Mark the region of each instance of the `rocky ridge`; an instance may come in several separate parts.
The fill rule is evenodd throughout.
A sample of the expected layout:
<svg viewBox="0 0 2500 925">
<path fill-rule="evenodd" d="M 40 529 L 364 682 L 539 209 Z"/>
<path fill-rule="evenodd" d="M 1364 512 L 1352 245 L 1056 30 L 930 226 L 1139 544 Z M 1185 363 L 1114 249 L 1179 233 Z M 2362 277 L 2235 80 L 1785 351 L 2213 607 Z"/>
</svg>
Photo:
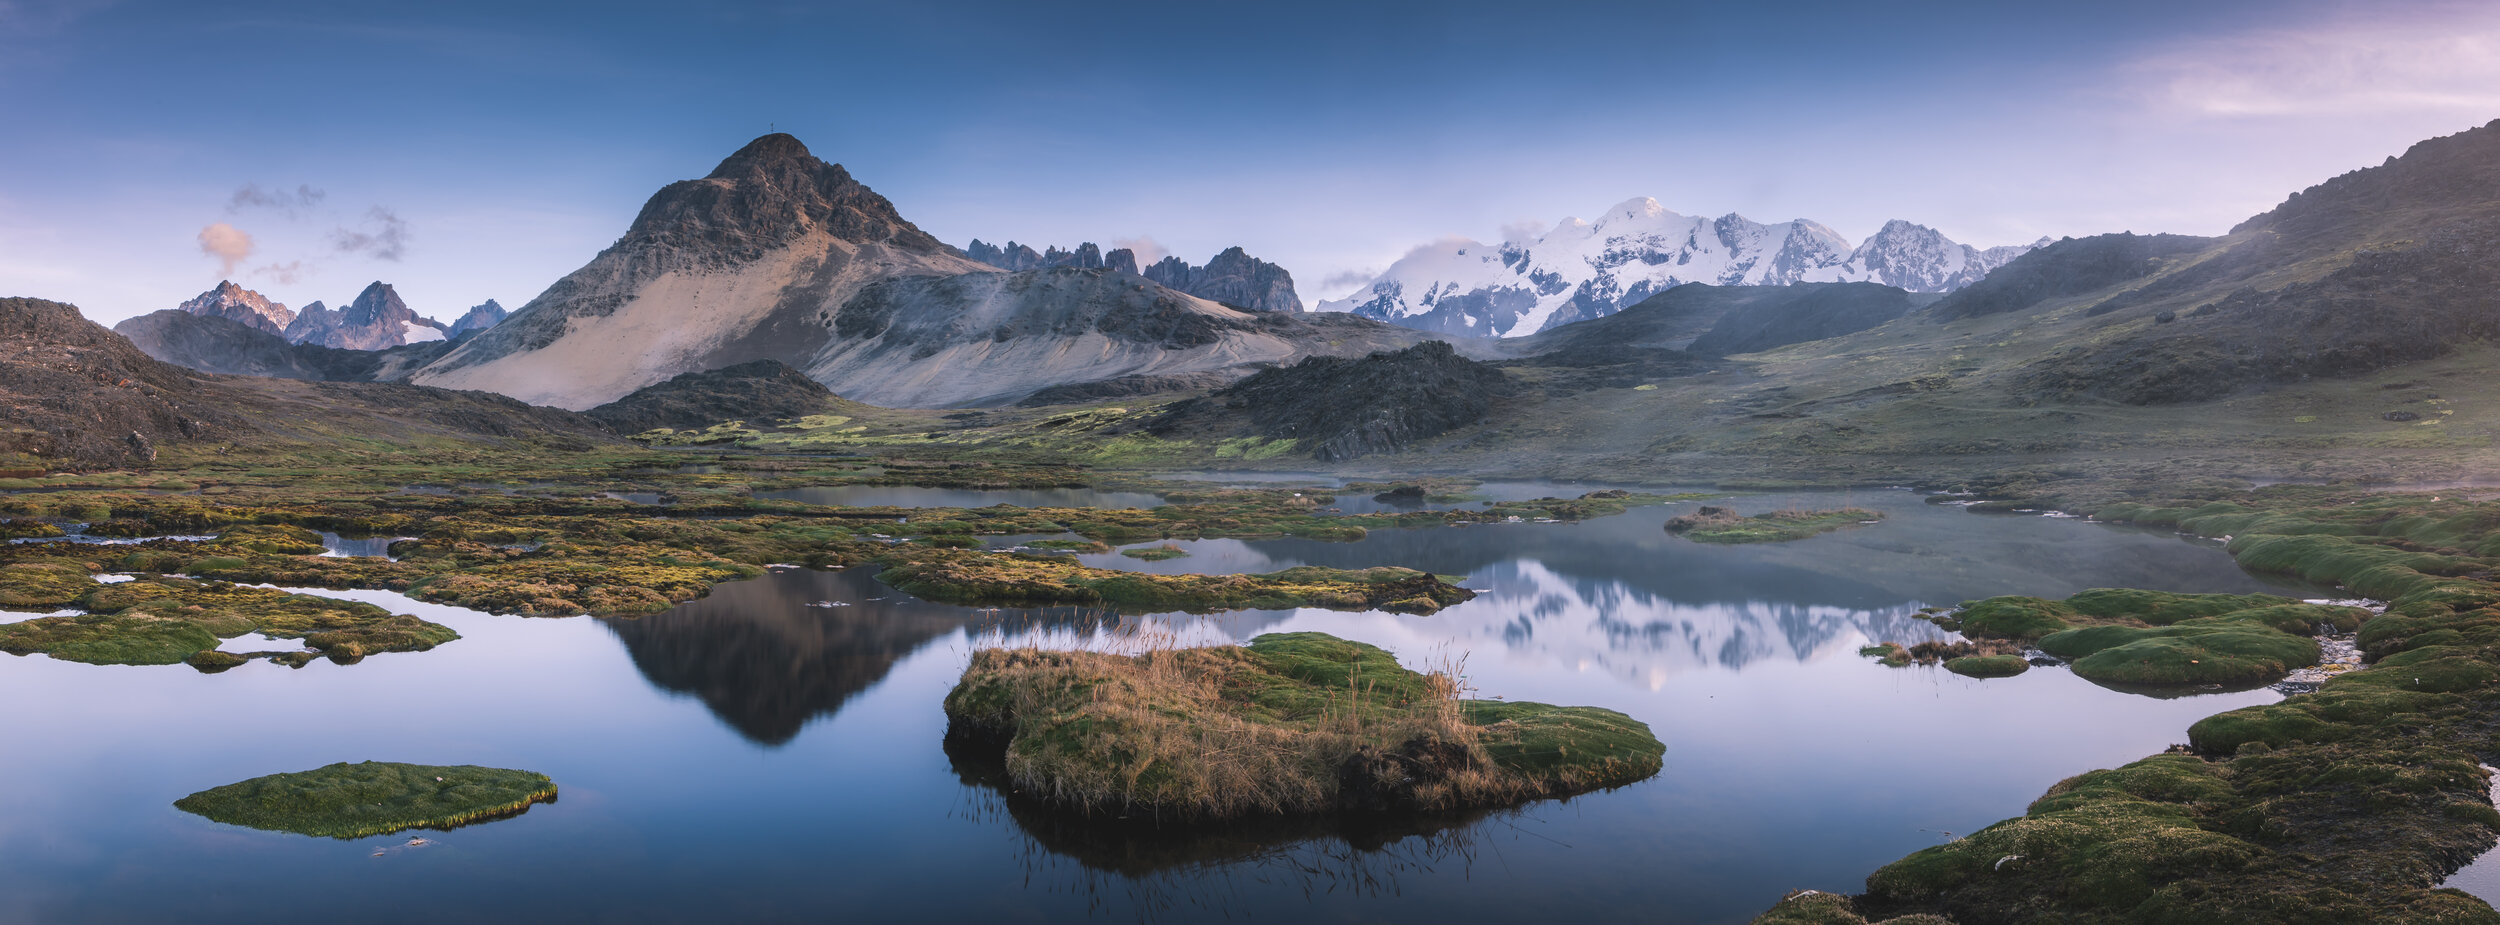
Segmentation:
<svg viewBox="0 0 2500 925">
<path fill-rule="evenodd" d="M 1082 243 L 1070 251 L 1051 246 L 1042 252 L 1012 241 L 1002 247 L 974 239 L 964 251 L 972 259 L 1010 271 L 1059 268 L 1102 269 L 1142 276 L 1166 287 L 1230 306 L 1257 311 L 1302 311 L 1303 304 L 1296 293 L 1290 273 L 1280 266 L 1251 257 L 1238 245 L 1220 252 L 1204 266 L 1194 266 L 1173 255 L 1141 267 L 1132 249 L 1118 248 L 1106 252 L 1092 242 Z"/>
</svg>

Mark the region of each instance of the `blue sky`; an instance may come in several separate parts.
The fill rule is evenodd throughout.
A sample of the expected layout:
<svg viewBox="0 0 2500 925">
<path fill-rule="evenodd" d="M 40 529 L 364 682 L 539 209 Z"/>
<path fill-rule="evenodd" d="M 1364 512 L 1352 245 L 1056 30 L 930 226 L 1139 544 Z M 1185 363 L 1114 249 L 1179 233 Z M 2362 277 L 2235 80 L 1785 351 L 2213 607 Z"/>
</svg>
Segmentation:
<svg viewBox="0 0 2500 925">
<path fill-rule="evenodd" d="M 2242 2 L 1955 3 L 1147 4 L 162 3 L 0 0 L 0 293 L 70 300 L 104 322 L 175 305 L 227 275 L 286 303 L 342 302 L 374 278 L 394 283 L 416 309 L 447 320 L 489 296 L 515 308 L 614 240 L 651 191 L 709 168 L 768 127 L 789 131 L 896 202 L 905 216 L 947 241 L 1132 242 L 1198 261 L 1234 243 L 1293 270 L 1306 298 L 1339 294 L 1415 245 L 1450 234 L 1490 239 L 1645 194 L 1682 213 L 1819 220 L 1856 240 L 1892 217 L 1918 221 L 1979 246 L 2118 230 L 2218 233 L 2299 188 L 2400 152 L 2411 142 L 2500 118 L 2500 13 L 2487 4 Z M 209 253 L 201 232 L 220 223 L 250 238 L 217 237 L 225 256 Z"/>
</svg>

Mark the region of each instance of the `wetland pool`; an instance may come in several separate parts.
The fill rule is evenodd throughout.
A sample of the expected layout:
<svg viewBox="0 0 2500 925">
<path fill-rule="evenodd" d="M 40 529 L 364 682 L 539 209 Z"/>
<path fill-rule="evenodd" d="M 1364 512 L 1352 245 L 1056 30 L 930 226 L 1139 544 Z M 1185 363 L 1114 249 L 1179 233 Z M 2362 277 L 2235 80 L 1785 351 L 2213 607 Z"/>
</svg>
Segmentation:
<svg viewBox="0 0 2500 925">
<path fill-rule="evenodd" d="M 2269 689 L 2158 700 L 2106 690 L 2054 668 L 1983 682 L 1927 668 L 1886 669 L 1854 653 L 1869 641 L 1933 638 L 1917 607 L 2010 592 L 2055 597 L 2098 585 L 2322 597 L 2326 590 L 2243 573 L 2214 545 L 2162 532 L 2032 516 L 1978 515 L 1901 491 L 1737 497 L 1739 511 L 1852 503 L 1886 511 L 1885 523 L 1785 544 L 1709 547 L 1663 533 L 1678 504 L 1585 522 L 1377 531 L 1362 542 L 1189 541 L 1190 557 L 1150 563 L 1106 553 L 1087 560 L 1151 571 L 1265 571 L 1297 564 L 1406 565 L 1462 576 L 1481 596 L 1432 616 L 1302 610 L 1122 618 L 1074 609 L 987 612 L 923 602 L 854 572 L 778 571 L 645 619 L 495 617 L 377 592 L 310 592 L 374 602 L 454 627 L 464 638 L 432 650 L 292 670 L 259 661 L 213 676 L 178 667 L 100 667 L 30 657 L 0 659 L 0 700 L 43 707 L 9 711 L 0 787 L 0 922 L 181 922 L 1174 921 L 1510 921 L 1743 922 L 1795 887 L 1854 892 L 1878 865 L 2014 814 L 2062 777 L 2159 753 L 2203 715 L 2279 697 Z M 940 703 L 974 647 L 993 640 L 1084 640 L 1146 626 L 1209 641 L 1313 629 L 1382 645 L 1419 668 L 1460 655 L 1479 695 L 1614 707 L 1647 722 L 1668 747 L 1664 772 L 1641 784 L 1502 812 L 1409 820 L 1152 829 L 1077 820 L 1011 799 L 981 756 L 949 756 Z M 362 759 L 525 768 L 553 776 L 562 797 L 518 817 L 446 832 L 337 841 L 220 826 L 171 807 L 184 794 L 252 777 Z"/>
</svg>

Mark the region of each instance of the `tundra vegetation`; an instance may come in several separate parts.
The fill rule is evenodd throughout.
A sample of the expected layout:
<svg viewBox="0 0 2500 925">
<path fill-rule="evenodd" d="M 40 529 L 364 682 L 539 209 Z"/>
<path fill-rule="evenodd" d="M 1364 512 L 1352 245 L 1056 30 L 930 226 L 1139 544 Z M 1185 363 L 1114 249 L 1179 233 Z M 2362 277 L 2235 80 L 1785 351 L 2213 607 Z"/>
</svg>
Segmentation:
<svg viewBox="0 0 2500 925">
<path fill-rule="evenodd" d="M 556 801 L 558 788 L 546 775 L 527 771 L 472 766 L 434 766 L 366 761 L 334 764 L 308 771 L 268 775 L 197 792 L 175 802 L 175 807 L 221 823 L 321 837 L 352 839 L 416 829 L 449 829 L 517 815 L 538 803 Z"/>
<path fill-rule="evenodd" d="M 983 605 L 1087 604 L 1126 612 L 1304 607 L 1432 612 L 1473 596 L 1445 578 L 1405 569 L 1292 569 L 1268 575 L 1149 575 L 1085 566 L 1067 557 L 988 548 L 982 537 L 1058 535 L 1026 545 L 1031 551 L 1107 551 L 1114 544 L 1221 537 L 1358 540 L 1374 529 L 1600 517 L 1678 497 L 1613 490 L 1460 509 L 1420 509 L 1354 516 L 1329 511 L 1333 496 L 1313 489 L 1233 489 L 1096 474 L 1074 467 L 856 458 L 729 458 L 688 466 L 684 455 L 622 450 L 560 458 L 455 453 L 290 461 L 217 458 L 181 469 L 182 479 L 122 472 L 68 473 L 9 479 L 0 507 L 13 531 L 41 541 L 0 545 L 0 607 L 84 611 L 0 624 L 0 650 L 105 664 L 190 664 L 216 672 L 257 657 L 299 666 L 318 656 L 345 663 L 376 652 L 421 651 L 458 638 L 450 629 L 368 605 L 246 586 L 392 590 L 419 600 L 503 614 L 632 616 L 658 612 L 775 564 L 874 568 L 887 583 L 937 601 Z M 754 497 L 759 490 L 826 484 L 905 484 L 965 488 L 1097 486 L 1157 490 L 1171 503 L 1147 509 L 830 507 Z M 388 557 L 325 556 L 323 533 L 391 538 Z M 308 650 L 226 652 L 219 641 L 251 633 L 303 640 Z M 69 531 L 126 542 L 72 542 Z M 137 576 L 121 584 L 98 583 L 101 573 Z M 1141 558 L 1171 558 L 1169 544 Z"/>
<path fill-rule="evenodd" d="M 1456 666 L 1425 674 L 1405 667 L 1383 649 L 1318 633 L 1260 635 L 1245 647 L 1151 648 L 1137 654 L 1016 648 L 980 649 L 945 702 L 950 740 L 1003 752 L 1006 772 L 1020 792 L 1075 810 L 1187 820 L 1333 812 L 1429 812 L 1498 806 L 1631 783 L 1659 772 L 1665 748 L 1644 724 L 1609 709 L 1465 699 Z"/>
</svg>

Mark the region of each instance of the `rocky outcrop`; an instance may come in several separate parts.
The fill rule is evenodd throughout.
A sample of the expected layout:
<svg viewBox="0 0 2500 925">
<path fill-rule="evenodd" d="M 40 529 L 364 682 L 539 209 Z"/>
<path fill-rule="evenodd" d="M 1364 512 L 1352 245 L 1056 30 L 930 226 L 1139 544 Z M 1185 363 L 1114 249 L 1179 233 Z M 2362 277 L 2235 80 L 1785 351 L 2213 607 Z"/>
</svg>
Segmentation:
<svg viewBox="0 0 2500 925">
<path fill-rule="evenodd" d="M 0 297 L 0 458 L 27 458 L 46 467 L 69 468 L 142 464 L 154 459 L 160 443 L 229 430 L 238 418 L 210 398 L 200 375 L 150 358 L 124 339 L 84 318 L 74 306 L 38 299 Z"/>
<path fill-rule="evenodd" d="M 444 324 L 418 315 L 405 304 L 392 287 L 376 280 L 347 306 L 334 312 L 318 301 L 305 308 L 285 330 L 285 336 L 290 342 L 353 350 L 379 350 L 421 342 L 448 339 Z"/>
<path fill-rule="evenodd" d="M 221 318 L 273 334 L 282 334 L 296 316 L 286 305 L 270 301 L 260 293 L 245 289 L 229 281 L 221 281 L 216 287 L 178 306 L 178 310 L 195 315 Z"/>
<path fill-rule="evenodd" d="M 1299 312 L 1302 308 L 1289 272 L 1280 266 L 1250 257 L 1237 245 L 1219 253 L 1203 267 L 1193 267 L 1176 257 L 1167 257 L 1146 268 L 1142 275 L 1168 287 L 1224 304 L 1256 311 Z"/>
<path fill-rule="evenodd" d="M 455 339 L 466 334 L 483 330 L 503 321 L 509 316 L 509 312 L 495 300 L 491 299 L 470 309 L 446 329 L 447 336 Z"/>
<path fill-rule="evenodd" d="M 1280 266 L 1250 257 L 1240 246 L 1228 248 L 1200 268 L 1171 255 L 1141 269 L 1132 250 L 1123 247 L 1106 253 L 1089 241 L 1069 251 L 1052 246 L 1040 252 L 1012 241 L 1002 247 L 975 239 L 966 247 L 966 254 L 975 260 L 1010 271 L 1059 268 L 1102 269 L 1142 276 L 1168 288 L 1237 308 L 1258 311 L 1302 311 L 1290 273 Z"/>
<path fill-rule="evenodd" d="M 620 400 L 588 410 L 585 415 L 618 434 L 633 435 L 660 428 L 697 429 L 736 419 L 761 424 L 826 412 L 840 402 L 832 392 L 785 364 L 767 359 L 699 373 L 688 373 L 637 391 Z"/>
<path fill-rule="evenodd" d="M 1486 419 L 1498 400 L 1513 393 L 1513 382 L 1497 368 L 1459 356 L 1447 342 L 1429 341 L 1395 351 L 1384 351 L 1357 358 L 1311 357 L 1290 366 L 1265 370 L 1206 397 L 1174 403 L 1148 429 L 1163 434 L 1220 431 L 1232 424 L 1238 433 L 1297 441 L 1296 449 L 1327 463 L 1404 450 L 1425 440 Z"/>
</svg>

